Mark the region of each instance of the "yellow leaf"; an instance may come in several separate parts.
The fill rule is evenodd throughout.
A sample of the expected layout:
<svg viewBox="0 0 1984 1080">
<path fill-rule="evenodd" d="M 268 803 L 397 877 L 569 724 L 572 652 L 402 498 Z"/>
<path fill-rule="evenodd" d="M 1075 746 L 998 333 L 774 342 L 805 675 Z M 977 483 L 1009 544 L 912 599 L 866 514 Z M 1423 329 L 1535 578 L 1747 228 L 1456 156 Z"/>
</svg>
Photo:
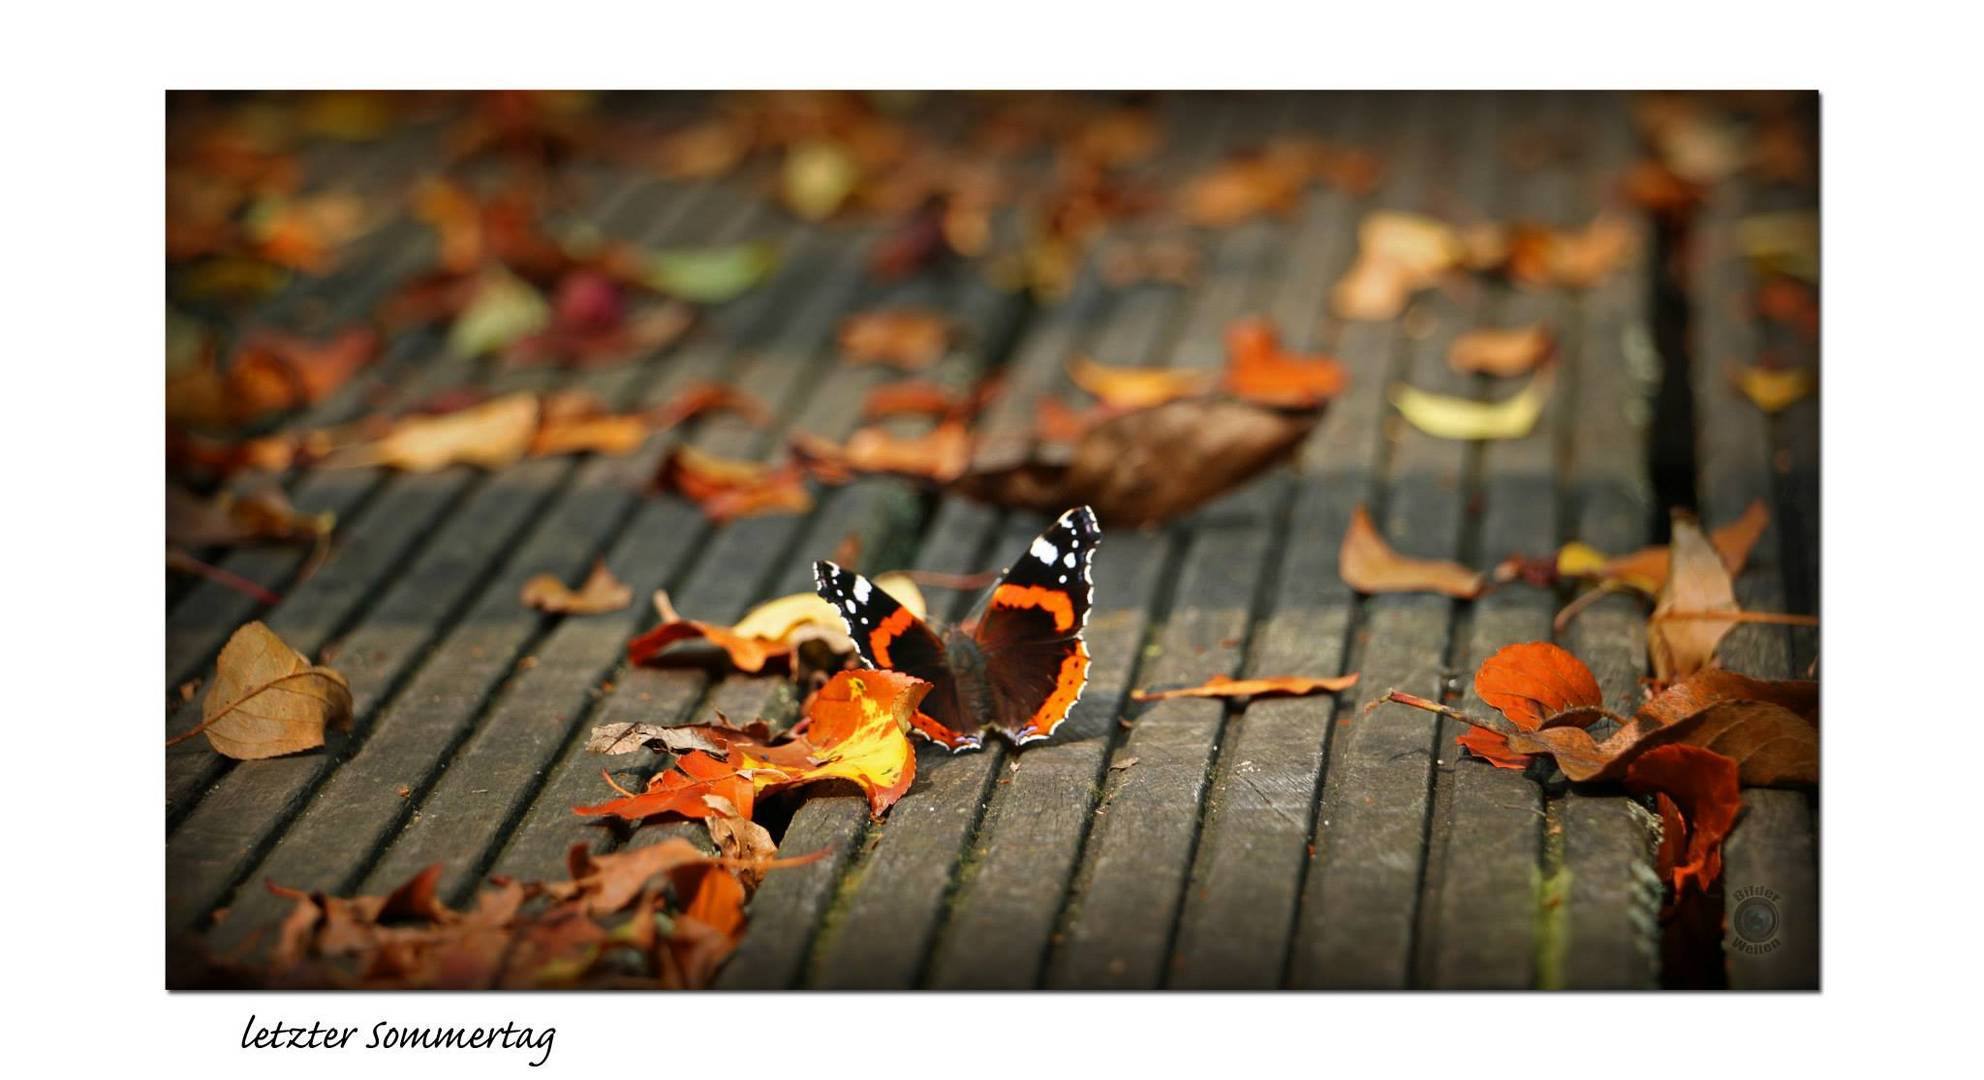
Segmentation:
<svg viewBox="0 0 1984 1080">
<path fill-rule="evenodd" d="M 860 166 L 851 153 L 838 142 L 816 140 L 795 145 L 786 157 L 783 178 L 783 199 L 793 212 L 810 221 L 820 221 L 832 216 L 852 193 L 860 179 Z"/>
<path fill-rule="evenodd" d="M 1598 576 L 1608 564 L 1610 558 L 1584 542 L 1573 541 L 1564 545 L 1558 553 L 1556 561 L 1557 574 L 1564 577 Z"/>
<path fill-rule="evenodd" d="M 784 643 L 794 631 L 804 627 L 819 627 L 839 635 L 844 625 L 841 616 L 829 603 L 812 591 L 781 597 L 761 604 L 747 612 L 730 630 L 739 636 Z M 926 616 L 926 602 L 916 584 L 905 573 L 893 572 L 879 575 L 873 583 L 921 620 Z"/>
<path fill-rule="evenodd" d="M 1476 440 L 1515 439 L 1527 436 L 1535 427 L 1551 391 L 1552 373 L 1548 369 L 1534 377 L 1522 391 L 1504 401 L 1490 402 L 1434 394 L 1403 384 L 1394 386 L 1391 397 L 1393 403 L 1407 420 L 1426 434 L 1441 438 Z"/>
<path fill-rule="evenodd" d="M 472 299 L 449 330 L 448 347 L 457 356 L 468 358 L 503 349 L 549 325 L 552 318 L 551 306 L 533 286 L 505 271 L 497 270 L 481 278 Z"/>
<path fill-rule="evenodd" d="M 751 774 L 760 793 L 835 777 L 851 780 L 867 792 L 874 815 L 879 816 L 908 790 L 914 776 L 915 752 L 905 733 L 930 684 L 900 673 L 879 669 L 856 669 L 838 673 L 815 696 L 808 708 L 810 722 L 802 742 L 803 758 L 780 746 L 761 758 L 740 744 L 737 749 L 740 770 Z"/>
<path fill-rule="evenodd" d="M 1740 389 L 1758 408 L 1768 414 L 1774 414 L 1805 398 L 1815 391 L 1817 383 L 1813 374 L 1805 368 L 1775 369 L 1752 365 L 1742 367 L 1733 372 L 1733 378 Z"/>
</svg>

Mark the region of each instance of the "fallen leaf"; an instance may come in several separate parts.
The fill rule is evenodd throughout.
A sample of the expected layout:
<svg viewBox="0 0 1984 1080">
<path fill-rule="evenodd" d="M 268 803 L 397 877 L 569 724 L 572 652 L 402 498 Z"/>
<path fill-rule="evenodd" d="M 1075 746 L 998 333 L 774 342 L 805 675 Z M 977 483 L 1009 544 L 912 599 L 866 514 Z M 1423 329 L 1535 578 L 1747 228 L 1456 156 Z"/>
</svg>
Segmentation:
<svg viewBox="0 0 1984 1080">
<path fill-rule="evenodd" d="M 944 356 L 951 342 L 952 332 L 949 318 L 940 312 L 920 309 L 892 309 L 859 313 L 842 319 L 838 332 L 838 342 L 844 362 L 860 364 L 873 363 L 909 370 L 929 368 Z"/>
<path fill-rule="evenodd" d="M 309 515 L 298 511 L 280 487 L 266 486 L 243 492 L 224 490 L 210 498 L 199 497 L 178 484 L 168 483 L 166 493 L 166 536 L 168 544 L 184 547 L 230 546 L 252 541 L 305 542 L 321 544 L 327 540 L 335 526 L 336 516 L 331 510 Z"/>
<path fill-rule="evenodd" d="M 1238 680 L 1216 674 L 1199 686 L 1159 691 L 1135 690 L 1130 694 L 1133 701 L 1158 701 L 1179 698 L 1205 698 L 1228 699 L 1265 697 L 1308 696 L 1324 692 L 1335 693 L 1355 685 L 1359 675 L 1353 673 L 1332 677 L 1267 676 Z"/>
<path fill-rule="evenodd" d="M 873 815 L 879 817 L 908 790 L 915 772 L 915 753 L 905 732 L 930 684 L 896 672 L 866 668 L 838 672 L 807 704 L 803 734 L 783 742 L 767 743 L 729 729 L 703 728 L 704 733 L 726 745 L 724 758 L 693 750 L 650 781 L 649 790 L 594 806 L 574 808 L 580 815 L 610 815 L 633 821 L 665 812 L 704 818 L 719 812 L 702 796 L 715 793 L 748 815 L 753 796 L 833 778 L 852 780 L 867 794 Z M 709 790 L 720 783 L 726 790 Z"/>
<path fill-rule="evenodd" d="M 1448 361 L 1452 370 L 1468 374 L 1477 373 L 1505 377 L 1527 374 L 1554 353 L 1554 337 L 1546 326 L 1540 323 L 1516 328 L 1478 328 L 1458 335 L 1449 348 Z"/>
<path fill-rule="evenodd" d="M 506 349 L 549 326 L 552 320 L 552 307 L 535 287 L 507 271 L 497 268 L 485 272 L 478 280 L 471 298 L 450 329 L 447 348 L 457 356 L 471 358 Z"/>
<path fill-rule="evenodd" d="M 235 630 L 218 657 L 215 675 L 203 703 L 201 725 L 173 739 L 168 745 L 202 732 L 217 752 L 239 760 L 263 759 L 324 746 L 326 727 L 348 728 L 354 706 L 346 679 L 332 669 L 314 665 L 257 620 Z"/>
<path fill-rule="evenodd" d="M 1774 368 L 1757 365 L 1744 365 L 1731 368 L 1729 374 L 1736 386 L 1763 412 L 1774 415 L 1809 396 L 1817 389 L 1817 379 L 1809 369 L 1801 367 L 1791 368 Z"/>
<path fill-rule="evenodd" d="M 788 151 L 784 164 L 781 193 L 785 205 L 801 218 L 810 221 L 822 221 L 834 214 L 854 191 L 861 178 L 861 166 L 853 154 L 839 143 L 827 140 L 811 140 L 794 146 Z"/>
<path fill-rule="evenodd" d="M 717 457 L 688 446 L 676 446 L 663 461 L 652 488 L 657 491 L 678 493 L 696 503 L 708 518 L 719 523 L 743 517 L 804 512 L 812 508 L 813 498 L 800 479 L 800 470 L 793 465 L 775 467 L 762 463 Z"/>
<path fill-rule="evenodd" d="M 1212 373 L 1186 368 L 1136 367 L 1099 364 L 1086 357 L 1078 357 L 1067 365 L 1067 374 L 1074 384 L 1109 407 L 1120 409 L 1140 409 L 1201 395 L 1213 386 Z"/>
<path fill-rule="evenodd" d="M 1603 694 L 1590 670 L 1570 653 L 1551 643 L 1533 642 L 1508 645 L 1485 660 L 1476 673 L 1475 686 L 1478 696 L 1519 728 L 1528 731 L 1537 730 L 1554 717 L 1569 713 L 1570 722 L 1585 726 L 1596 721 L 1604 704 Z M 1499 768 L 1526 769 L 1529 755 L 1511 750 L 1505 737 L 1487 729 L 1471 728 L 1456 738 L 1460 745 Z"/>
<path fill-rule="evenodd" d="M 1430 217 L 1394 211 L 1379 211 L 1368 214 L 1359 225 L 1359 251 L 1354 263 L 1332 289 L 1332 309 L 1346 319 L 1379 321 L 1398 317 L 1413 294 L 1436 283 L 1440 276 L 1457 264 L 1462 252 L 1461 241 L 1451 226 Z"/>
<path fill-rule="evenodd" d="M 1480 594 L 1484 584 L 1484 575 L 1450 561 L 1420 559 L 1402 555 L 1392 550 L 1377 530 L 1366 508 L 1360 504 L 1354 512 L 1340 548 L 1339 575 L 1354 590 L 1366 594 L 1398 592 L 1434 592 L 1461 599 L 1470 599 Z"/>
<path fill-rule="evenodd" d="M 1241 319 L 1230 325 L 1226 331 L 1227 365 L 1223 375 L 1223 388 L 1233 395 L 1256 404 L 1284 408 L 1312 408 L 1343 392 L 1348 383 L 1347 373 L 1337 361 L 1326 356 L 1303 356 L 1285 352 L 1272 323 L 1262 319 Z"/>
<path fill-rule="evenodd" d="M 752 608 L 733 627 L 682 618 L 672 607 L 664 591 L 654 597 L 661 623 L 630 641 L 627 652 L 630 663 L 650 663 L 671 647 L 683 641 L 704 640 L 724 651 L 737 671 L 759 673 L 770 660 L 785 658 L 806 641 L 824 641 L 833 652 L 846 656 L 854 651 L 853 642 L 846 637 L 840 614 L 812 591 L 777 598 Z M 927 610 L 926 601 L 913 581 L 901 573 L 887 573 L 876 576 L 874 583 L 921 619 Z"/>
<path fill-rule="evenodd" d="M 552 614 L 589 615 L 621 610 L 631 603 L 633 593 L 627 585 L 614 577 L 602 561 L 596 561 L 587 579 L 575 590 L 568 587 L 554 574 L 546 573 L 532 577 L 522 586 L 521 599 L 526 606 Z"/>
<path fill-rule="evenodd" d="M 1637 794 L 1659 793 L 1664 822 L 1662 841 L 1657 857 L 1658 871 L 1677 893 L 1690 888 L 1706 892 L 1721 876 L 1721 847 L 1742 809 L 1737 764 L 1725 756 L 1697 746 L 1669 745 L 1654 748 L 1636 757 L 1623 778 L 1627 789 Z"/>
<path fill-rule="evenodd" d="M 1738 221 L 1736 241 L 1739 247 L 1762 272 L 1786 275 L 1810 283 L 1817 283 L 1819 275 L 1820 227 L 1818 213 L 1808 210 L 1791 210 L 1750 215 Z"/>
<path fill-rule="evenodd" d="M 729 411 L 751 425 L 768 426 L 774 420 L 771 411 L 761 400 L 747 392 L 717 382 L 699 381 L 683 387 L 665 403 L 652 411 L 652 422 L 657 429 L 667 429 L 714 411 Z"/>
<path fill-rule="evenodd" d="M 1207 228 L 1231 227 L 1256 216 L 1267 214 L 1290 215 L 1309 178 L 1307 163 L 1290 156 L 1256 152 L 1228 160 L 1207 173 L 1190 181 L 1181 193 L 1180 202 L 1183 217 L 1196 226 Z"/>
<path fill-rule="evenodd" d="M 1622 556 L 1610 557 L 1580 542 L 1571 542 L 1560 549 L 1555 561 L 1557 575 L 1569 578 L 1589 577 L 1629 586 L 1649 596 L 1658 594 L 1667 578 L 1670 558 L 1667 546 L 1651 546 Z M 1708 538 L 1732 576 L 1741 571 L 1751 551 L 1769 524 L 1769 511 L 1762 499 L 1752 502 L 1738 519 L 1713 531 Z"/>
<path fill-rule="evenodd" d="M 1743 785 L 1774 786 L 1812 786 L 1818 783 L 1819 744 L 1816 683 L 1796 681 L 1763 681 L 1710 669 L 1675 683 L 1643 704 L 1632 718 L 1619 717 L 1595 706 L 1574 705 L 1530 731 L 1506 719 L 1476 717 L 1429 700 L 1394 691 L 1386 699 L 1441 714 L 1503 738 L 1510 753 L 1550 755 L 1566 776 L 1574 782 L 1605 782 L 1622 780 L 1635 760 L 1658 747 L 1684 745 L 1711 750 L 1735 762 Z M 1583 725 L 1602 717 L 1620 724 L 1602 743 L 1595 740 Z"/>
<path fill-rule="evenodd" d="M 748 292 L 768 278 L 779 262 L 779 247 L 769 240 L 717 247 L 667 249 L 650 253 L 646 257 L 642 280 L 656 291 L 695 303 L 719 304 Z"/>
<path fill-rule="evenodd" d="M 1197 398 L 1124 413 L 1088 426 L 1067 460 L 1038 458 L 966 473 L 950 486 L 960 494 L 990 504 L 1056 513 L 1070 505 L 1089 504 L 1108 527 L 1134 527 L 1172 520 L 1245 483 L 1289 457 L 1315 426 L 1316 414 L 1293 416 L 1242 402 Z M 1179 462 L 1193 462 L 1191 469 L 1179 469 Z"/>
<path fill-rule="evenodd" d="M 764 864 L 776 858 L 778 849 L 769 831 L 762 826 L 738 814 L 726 801 L 723 806 L 712 806 L 718 812 L 702 819 L 712 841 L 723 856 L 747 864 Z M 746 869 L 739 872 L 736 879 L 748 890 L 755 890 L 765 872 L 760 869 Z"/>
<path fill-rule="evenodd" d="M 1127 770 L 1137 764 L 1140 759 L 1135 756 L 1128 756 L 1126 757 L 1112 761 L 1108 767 L 1110 771 L 1122 771 Z"/>
<path fill-rule="evenodd" d="M 880 385 L 871 390 L 864 400 L 862 414 L 867 419 L 881 419 L 902 416 L 946 417 L 960 415 L 970 401 L 970 395 L 955 392 L 940 383 L 924 380 L 910 380 Z"/>
<path fill-rule="evenodd" d="M 1677 512 L 1673 520 L 1670 571 L 1661 588 L 1646 636 L 1653 677 L 1663 685 L 1688 677 L 1710 665 L 1719 641 L 1737 624 L 1732 620 L 1671 620 L 1664 617 L 1674 613 L 1734 613 L 1740 611 L 1728 567 L 1691 518 Z"/>
<path fill-rule="evenodd" d="M 271 331 L 250 333 L 230 361 L 224 384 L 225 410 L 234 423 L 246 423 L 269 414 L 288 411 L 325 400 L 377 357 L 379 336 L 372 329 L 360 326 L 323 342 Z"/>
<path fill-rule="evenodd" d="M 1512 229 L 1507 260 L 1508 272 L 1515 280 L 1542 287 L 1589 288 L 1604 280 L 1631 257 L 1638 245 L 1638 229 L 1631 221 L 1614 213 L 1603 213 L 1581 230 L 1567 231 L 1531 224 L 1519 224 Z"/>
<path fill-rule="evenodd" d="M 411 472 L 432 472 L 458 463 L 493 470 L 513 465 L 529 452 L 539 427 L 541 402 L 536 394 L 514 393 L 448 415 L 407 417 L 398 421 L 387 434 L 371 442 L 341 448 L 324 459 L 325 467 L 389 467 Z"/>
<path fill-rule="evenodd" d="M 856 431 L 842 447 L 801 432 L 790 441 L 795 458 L 815 476 L 829 483 L 843 483 L 859 475 L 888 475 L 946 483 L 961 475 L 968 467 L 973 447 L 969 430 L 962 421 L 946 420 L 918 436 L 901 436 L 881 427 L 865 427 Z"/>
<path fill-rule="evenodd" d="M 1517 394 L 1498 402 L 1487 402 L 1430 393 L 1402 383 L 1392 387 L 1391 400 L 1402 416 L 1422 432 L 1440 438 L 1471 440 L 1521 439 L 1534 429 L 1550 394 L 1553 378 L 1551 370 L 1546 369 L 1539 373 Z"/>
</svg>

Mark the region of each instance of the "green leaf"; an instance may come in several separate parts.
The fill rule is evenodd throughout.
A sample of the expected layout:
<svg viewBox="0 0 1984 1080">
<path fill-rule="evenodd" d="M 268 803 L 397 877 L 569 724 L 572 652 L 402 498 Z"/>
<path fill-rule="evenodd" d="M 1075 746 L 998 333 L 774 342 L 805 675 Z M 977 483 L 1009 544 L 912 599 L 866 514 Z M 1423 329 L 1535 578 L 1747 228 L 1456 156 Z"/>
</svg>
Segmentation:
<svg viewBox="0 0 1984 1080">
<path fill-rule="evenodd" d="M 552 317 L 550 305 L 534 286 L 508 273 L 500 270 L 483 277 L 473 298 L 450 329 L 448 348 L 457 355 L 468 358 L 503 349 L 549 325 Z"/>
<path fill-rule="evenodd" d="M 721 247 L 677 249 L 658 251 L 649 256 L 647 284 L 656 290 L 692 302 L 721 303 L 747 292 L 768 278 L 779 262 L 778 246 L 770 240 Z"/>
</svg>

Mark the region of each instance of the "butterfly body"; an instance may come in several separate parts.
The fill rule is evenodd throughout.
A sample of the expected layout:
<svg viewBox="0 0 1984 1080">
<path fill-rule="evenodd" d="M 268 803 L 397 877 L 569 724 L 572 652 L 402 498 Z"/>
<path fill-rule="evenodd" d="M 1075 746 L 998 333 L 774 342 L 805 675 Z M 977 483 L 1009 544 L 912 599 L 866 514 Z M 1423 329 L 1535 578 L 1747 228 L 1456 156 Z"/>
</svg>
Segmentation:
<svg viewBox="0 0 1984 1080">
<path fill-rule="evenodd" d="M 1090 568 L 1100 532 L 1092 510 L 1082 506 L 1062 514 L 1001 577 L 974 618 L 938 633 L 865 578 L 823 560 L 815 565 L 817 592 L 840 613 L 865 663 L 915 676 L 933 684 L 912 724 L 918 733 L 955 751 L 979 747 L 986 729 L 997 730 L 1016 745 L 1047 738 L 1066 717 L 1085 685 L 1089 660 L 1082 634 L 1092 599 Z"/>
</svg>

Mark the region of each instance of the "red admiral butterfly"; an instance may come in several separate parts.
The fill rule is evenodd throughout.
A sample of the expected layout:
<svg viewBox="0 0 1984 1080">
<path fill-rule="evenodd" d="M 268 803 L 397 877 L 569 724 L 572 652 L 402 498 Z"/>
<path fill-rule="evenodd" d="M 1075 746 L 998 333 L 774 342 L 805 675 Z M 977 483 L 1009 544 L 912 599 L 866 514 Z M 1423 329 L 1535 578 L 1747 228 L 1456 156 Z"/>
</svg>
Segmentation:
<svg viewBox="0 0 1984 1080">
<path fill-rule="evenodd" d="M 928 681 L 933 687 L 912 722 L 913 730 L 953 751 L 980 747 L 985 728 L 995 728 L 1016 745 L 1048 738 L 1080 698 L 1090 661 L 1082 636 L 1094 592 L 1089 569 L 1101 534 L 1094 512 L 1085 506 L 1067 511 L 1032 543 L 1018 562 L 1004 572 L 976 615 L 940 635 L 867 579 L 827 561 L 815 562 L 816 590 L 841 616 L 867 665 L 898 671 Z"/>
</svg>

